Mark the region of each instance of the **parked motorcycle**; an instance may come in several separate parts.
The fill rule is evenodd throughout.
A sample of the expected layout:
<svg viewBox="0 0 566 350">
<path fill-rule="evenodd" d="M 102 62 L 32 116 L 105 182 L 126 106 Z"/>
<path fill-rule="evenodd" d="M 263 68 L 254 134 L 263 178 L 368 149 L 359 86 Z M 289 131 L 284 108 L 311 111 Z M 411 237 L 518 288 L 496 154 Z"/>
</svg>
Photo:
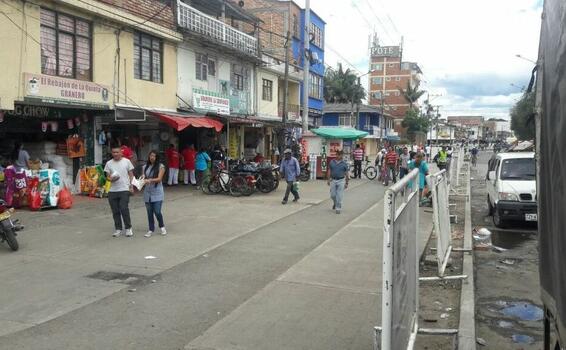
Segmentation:
<svg viewBox="0 0 566 350">
<path fill-rule="evenodd" d="M 12 221 L 11 217 L 15 210 L 12 208 L 7 208 L 6 202 L 0 199 L 0 242 L 6 241 L 11 249 L 16 252 L 19 248 L 19 245 L 16 238 L 17 232 L 25 228 L 21 225 L 20 225 L 18 220 Z"/>
<path fill-rule="evenodd" d="M 310 178 L 310 166 L 308 162 L 306 163 L 300 164 L 300 172 L 299 179 L 301 182 L 305 182 L 309 180 Z"/>
</svg>

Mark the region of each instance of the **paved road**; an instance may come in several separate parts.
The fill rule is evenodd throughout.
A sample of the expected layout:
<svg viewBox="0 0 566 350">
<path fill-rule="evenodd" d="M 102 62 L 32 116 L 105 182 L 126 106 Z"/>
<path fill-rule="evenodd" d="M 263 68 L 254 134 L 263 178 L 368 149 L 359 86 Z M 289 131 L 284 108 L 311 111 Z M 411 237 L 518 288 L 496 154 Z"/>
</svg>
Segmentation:
<svg viewBox="0 0 566 350">
<path fill-rule="evenodd" d="M 165 248 L 151 249 L 152 241 L 163 237 L 153 237 L 149 241 L 137 236 L 135 241 L 104 239 L 105 243 L 90 249 L 79 244 L 86 240 L 94 244 L 99 235 L 85 235 L 109 218 L 104 216 L 82 221 L 70 229 L 79 236 L 71 245 L 49 247 L 49 235 L 59 235 L 48 229 L 43 230 L 41 240 L 49 248 L 28 245 L 28 254 L 23 268 L 17 264 L 22 260 L 3 254 L 0 258 L 11 261 L 11 265 L 0 273 L 5 279 L 17 284 L 17 289 L 8 291 L 10 298 L 0 296 L 0 322 L 19 328 L 32 327 L 0 337 L 0 349 L 179 349 L 188 344 L 237 309 L 241 316 L 247 313 L 241 308 L 253 302 L 262 302 L 261 294 L 274 292 L 280 303 L 261 309 L 266 313 L 255 319 L 255 324 L 269 330 L 271 312 L 265 312 L 271 307 L 280 310 L 287 305 L 284 300 L 293 300 L 295 309 L 304 311 L 295 324 L 305 324 L 305 314 L 311 313 L 311 317 L 334 306 L 338 312 L 333 323 L 320 322 L 312 331 L 319 331 L 321 336 L 313 338 L 314 344 L 302 348 L 337 348 L 329 345 L 336 341 L 345 345 L 338 348 L 361 348 L 371 344 L 370 330 L 377 319 L 378 264 L 363 271 L 342 270 L 343 276 L 330 272 L 326 281 L 310 283 L 309 268 L 326 266 L 341 259 L 368 259 L 377 262 L 375 251 L 379 251 L 378 234 L 381 228 L 375 217 L 382 213 L 375 204 L 383 198 L 383 187 L 375 183 L 363 183 L 347 192 L 343 214 L 337 215 L 330 210 L 330 201 L 304 205 L 295 209 L 258 202 L 231 202 L 241 204 L 238 211 L 232 207 L 216 207 L 217 212 L 226 210 L 222 223 L 213 218 L 204 226 L 197 215 L 207 216 L 207 211 L 194 205 L 182 215 L 185 202 L 179 200 L 173 209 L 169 203 L 169 218 L 178 213 L 168 226 L 186 230 L 197 236 L 169 237 L 173 242 Z M 104 258 L 115 273 L 118 265 L 126 274 L 136 270 L 129 287 L 115 279 L 108 281 L 83 276 L 97 258 L 99 265 Z M 297 348 L 293 340 L 312 335 L 298 329 L 294 332 L 287 330 L 288 344 L 280 344 L 279 348 Z M 349 251 L 343 249 L 348 243 L 348 236 L 343 235 L 346 226 L 361 233 Z M 333 247 L 323 243 L 334 237 L 346 240 L 334 254 L 327 254 Z M 152 252 L 163 260 L 154 265 L 144 260 L 145 268 L 139 262 L 141 257 Z M 273 209 L 275 221 L 263 226 L 257 225 L 269 216 L 260 212 Z M 354 276 L 358 284 L 350 283 L 348 288 L 339 287 L 341 277 Z M 76 300 L 77 309 L 62 301 L 66 292 Z M 323 244 L 324 248 L 310 258 L 315 262 L 302 260 Z M 10 319 L 11 310 L 22 314 L 19 320 Z M 133 215 L 138 221 L 143 222 L 141 208 Z M 7 305 L 18 296 L 18 287 L 22 291 L 16 305 Z M 288 270 L 299 262 L 307 265 L 297 270 Z M 190 237 L 198 247 L 191 249 L 186 242 Z M 51 298 L 61 309 L 50 309 Z M 109 279 L 116 278 L 100 272 L 97 276 Z M 72 281 L 62 277 L 67 271 L 73 277 Z M 78 295 L 68 285 L 83 289 Z M 136 255 L 130 258 L 129 243 Z M 336 324 L 345 325 L 346 335 Z M 31 241 L 38 243 L 40 238 L 36 234 Z M 167 260 L 166 255 L 182 255 Z M 257 224 L 247 230 L 249 222 Z M 297 288 L 302 279 L 306 284 Z M 240 224 L 244 229 L 234 231 Z M 219 238 L 213 241 L 205 236 Z M 42 291 L 43 284 L 49 292 Z"/>
<path fill-rule="evenodd" d="M 542 312 L 540 308 L 537 236 L 535 228 L 519 224 L 505 230 L 500 230 L 494 227 L 491 216 L 488 216 L 486 197 L 485 175 L 487 171 L 487 162 L 491 154 L 483 151 L 479 157 L 477 169 L 472 170 L 472 226 L 477 228 L 486 227 L 491 231 L 493 244 L 509 250 L 500 253 L 492 251 L 475 251 L 476 311 L 476 335 L 486 340 L 487 344 L 484 349 L 504 350 L 509 349 L 542 349 L 543 324 L 541 320 Z"/>
</svg>

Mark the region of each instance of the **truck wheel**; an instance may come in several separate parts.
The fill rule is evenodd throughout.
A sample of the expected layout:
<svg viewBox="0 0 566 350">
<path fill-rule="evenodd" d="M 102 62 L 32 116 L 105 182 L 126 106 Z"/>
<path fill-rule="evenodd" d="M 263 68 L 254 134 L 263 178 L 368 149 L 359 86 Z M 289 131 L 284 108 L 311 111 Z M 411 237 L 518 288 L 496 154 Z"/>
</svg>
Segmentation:
<svg viewBox="0 0 566 350">
<path fill-rule="evenodd" d="M 493 215 L 493 221 L 495 226 L 499 228 L 506 228 L 506 223 L 501 217 L 497 208 L 494 208 Z"/>
<path fill-rule="evenodd" d="M 492 204 L 491 203 L 489 195 L 487 197 L 488 211 L 488 215 L 490 216 L 494 214 L 494 208 Z"/>
</svg>

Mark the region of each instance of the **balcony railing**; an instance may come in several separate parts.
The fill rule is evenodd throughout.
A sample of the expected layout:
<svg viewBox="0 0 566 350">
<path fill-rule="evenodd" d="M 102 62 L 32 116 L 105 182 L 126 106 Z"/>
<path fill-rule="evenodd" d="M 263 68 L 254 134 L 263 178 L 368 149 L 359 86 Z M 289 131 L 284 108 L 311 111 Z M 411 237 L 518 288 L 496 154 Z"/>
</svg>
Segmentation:
<svg viewBox="0 0 566 350">
<path fill-rule="evenodd" d="M 287 110 L 288 120 L 295 120 L 299 119 L 300 115 L 300 105 L 290 104 L 288 102 L 287 106 Z M 279 117 L 283 118 L 283 102 L 279 102 L 278 106 L 279 114 L 278 112 Z"/>
<path fill-rule="evenodd" d="M 178 13 L 178 22 L 179 26 L 210 40 L 218 43 L 246 54 L 258 57 L 258 42 L 256 38 L 246 34 L 186 4 L 179 2 Z"/>
</svg>

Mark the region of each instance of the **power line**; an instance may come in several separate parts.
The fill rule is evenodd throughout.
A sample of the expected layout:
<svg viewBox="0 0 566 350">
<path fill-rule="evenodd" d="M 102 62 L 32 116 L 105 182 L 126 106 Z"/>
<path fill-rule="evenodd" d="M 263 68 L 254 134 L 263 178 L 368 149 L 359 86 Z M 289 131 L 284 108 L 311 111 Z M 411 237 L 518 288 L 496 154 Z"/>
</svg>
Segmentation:
<svg viewBox="0 0 566 350">
<path fill-rule="evenodd" d="M 390 40 L 393 42 L 393 40 L 390 35 L 386 28 L 386 27 L 382 21 L 377 15 L 373 8 L 368 0 L 366 0 L 366 2 L 368 5 L 372 13 L 379 23 Z"/>
<path fill-rule="evenodd" d="M 326 46 L 339 57 L 347 64 L 359 73 L 362 74 L 362 72 L 352 64 L 345 58 L 336 50 L 335 50 L 327 43 L 326 42 Z"/>
<path fill-rule="evenodd" d="M 393 29 L 396 31 L 399 36 L 402 36 L 400 31 L 397 28 L 397 27 L 386 9 L 385 5 L 382 0 L 379 0 L 380 3 L 383 8 L 386 15 L 389 21 L 392 25 Z"/>
</svg>

